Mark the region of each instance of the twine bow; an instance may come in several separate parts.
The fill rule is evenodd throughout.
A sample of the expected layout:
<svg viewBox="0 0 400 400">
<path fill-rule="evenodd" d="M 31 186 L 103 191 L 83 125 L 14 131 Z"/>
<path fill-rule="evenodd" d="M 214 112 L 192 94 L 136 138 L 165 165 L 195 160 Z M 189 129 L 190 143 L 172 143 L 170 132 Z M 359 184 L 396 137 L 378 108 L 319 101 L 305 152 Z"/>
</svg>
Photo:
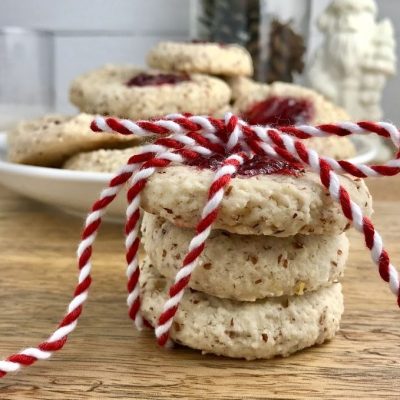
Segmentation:
<svg viewBox="0 0 400 400">
<path fill-rule="evenodd" d="M 85 222 L 81 240 L 77 252 L 79 272 L 78 283 L 66 314 L 52 335 L 36 347 L 25 349 L 0 362 L 0 377 L 40 360 L 49 358 L 53 352 L 59 350 L 65 345 L 68 335 L 75 329 L 91 284 L 91 265 L 92 247 L 108 205 L 113 201 L 123 186 L 128 182 L 126 220 L 126 250 L 129 314 L 138 329 L 142 329 L 143 321 L 140 311 L 140 298 L 138 254 L 139 246 L 140 195 L 150 177 L 160 168 L 168 167 L 171 163 L 180 164 L 203 157 L 207 158 L 217 154 L 224 157 L 221 167 L 215 172 L 195 235 L 189 245 L 188 251 L 169 291 L 169 297 L 164 306 L 154 331 L 160 346 L 170 346 L 169 331 L 180 302 L 218 214 L 218 209 L 223 199 L 225 190 L 240 166 L 255 155 L 265 156 L 294 163 L 302 163 L 305 167 L 319 175 L 321 182 L 335 201 L 339 203 L 343 212 L 355 229 L 364 235 L 366 245 L 382 279 L 388 283 L 400 307 L 400 292 L 398 272 L 391 262 L 380 235 L 375 229 L 370 219 L 363 215 L 361 208 L 355 203 L 340 182 L 337 174 L 348 174 L 360 178 L 390 176 L 400 173 L 400 133 L 394 125 L 384 122 L 348 122 L 320 125 L 315 127 L 306 125 L 274 128 L 259 126 L 250 126 L 232 114 L 227 114 L 223 120 L 209 117 L 173 114 L 156 121 L 134 121 L 98 117 L 90 124 L 94 132 L 116 132 L 126 135 L 135 135 L 139 137 L 159 136 L 155 143 L 144 146 L 139 154 L 133 155 L 111 180 L 95 202 Z M 382 165 L 353 164 L 347 161 L 337 161 L 328 157 L 320 157 L 316 151 L 309 149 L 299 140 L 314 137 L 343 136 L 374 133 L 385 138 L 390 138 L 397 150 L 397 157 Z"/>
</svg>

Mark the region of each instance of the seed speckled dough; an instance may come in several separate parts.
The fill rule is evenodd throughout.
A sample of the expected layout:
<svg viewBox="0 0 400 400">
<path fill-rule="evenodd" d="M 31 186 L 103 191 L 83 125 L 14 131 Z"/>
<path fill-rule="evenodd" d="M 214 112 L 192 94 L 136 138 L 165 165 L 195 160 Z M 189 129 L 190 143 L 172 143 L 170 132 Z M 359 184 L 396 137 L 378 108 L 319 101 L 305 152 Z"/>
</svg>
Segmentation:
<svg viewBox="0 0 400 400">
<path fill-rule="evenodd" d="M 213 229 L 221 229 L 232 233 L 256 235 L 270 235 L 284 237 L 299 234 L 339 234 L 350 226 L 340 207 L 330 196 L 320 182 L 319 176 L 311 172 L 306 172 L 298 176 L 291 176 L 275 174 L 269 175 L 258 175 L 251 177 L 236 177 L 232 179 L 223 200 Z M 215 173 L 208 169 L 200 169 L 191 166 L 175 165 L 158 171 L 150 177 L 142 193 L 142 207 L 148 212 L 163 217 L 178 227 L 195 227 L 206 201 L 208 190 Z M 362 209 L 367 216 L 372 215 L 372 200 L 367 187 L 362 179 L 339 175 L 339 181 L 349 193 L 351 197 Z"/>
<path fill-rule="evenodd" d="M 8 139 L 8 159 L 13 162 L 41 166 L 61 166 L 65 160 L 77 153 L 97 149 L 104 147 L 114 148 L 127 147 L 141 142 L 140 139 L 119 134 L 107 133 L 96 134 L 90 129 L 90 125 L 95 116 L 82 113 L 75 116 L 49 115 L 37 119 L 24 121 L 17 125 L 14 131 L 10 132 Z"/>
<path fill-rule="evenodd" d="M 235 44 L 201 43 L 167 42 L 160 42 L 150 51 L 147 57 L 147 61 L 150 67 L 166 70 L 182 71 L 192 73 L 204 73 L 214 75 L 237 76 L 251 76 L 253 73 L 253 65 L 251 57 L 248 51 L 243 47 Z"/>
<path fill-rule="evenodd" d="M 222 299 L 199 292 L 188 290 L 184 294 L 170 330 L 170 336 L 176 342 L 207 353 L 251 360 L 259 358 L 267 359 L 277 356 L 287 356 L 297 351 L 326 341 L 332 338 L 338 330 L 341 316 L 343 312 L 343 299 L 340 283 L 335 283 L 330 286 L 299 296 L 271 298 L 254 302 L 240 302 Z M 154 326 L 162 310 L 163 303 L 167 300 L 168 281 L 160 275 L 151 263 L 146 258 L 141 264 L 141 300 L 143 316 Z"/>
<path fill-rule="evenodd" d="M 230 101 L 231 93 L 229 86 L 222 80 L 217 78 L 199 74 L 191 74 L 189 80 L 173 84 L 167 84 L 144 86 L 128 86 L 127 82 L 136 76 L 143 73 L 157 75 L 160 71 L 146 71 L 129 66 L 121 66 L 107 65 L 101 68 L 94 70 L 75 78 L 70 87 L 70 101 L 81 110 L 90 113 L 116 116 L 122 118 L 129 118 L 134 120 L 160 117 L 170 113 L 187 112 L 194 114 L 212 114 L 227 105 Z"/>
<path fill-rule="evenodd" d="M 340 278 L 343 274 L 348 254 L 349 243 L 345 234 L 337 235 L 300 235 L 283 238 L 270 236 L 238 235 L 215 229 L 207 240 L 205 249 L 202 254 L 189 282 L 189 287 L 218 297 L 242 301 L 254 301 L 261 298 L 286 295 L 302 294 L 330 284 Z M 145 212 L 142 224 L 142 240 L 145 251 L 152 263 L 163 276 L 172 279 L 181 267 L 190 241 L 196 233 L 191 229 L 179 228 L 160 217 Z"/>
</svg>

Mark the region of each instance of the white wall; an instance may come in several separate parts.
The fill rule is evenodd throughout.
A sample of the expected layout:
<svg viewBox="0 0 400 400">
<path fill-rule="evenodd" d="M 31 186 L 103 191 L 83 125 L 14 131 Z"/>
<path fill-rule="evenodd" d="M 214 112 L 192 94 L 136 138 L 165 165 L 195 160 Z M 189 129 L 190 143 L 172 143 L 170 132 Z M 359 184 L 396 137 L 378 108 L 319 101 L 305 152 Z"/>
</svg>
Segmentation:
<svg viewBox="0 0 400 400">
<path fill-rule="evenodd" d="M 53 37 L 55 105 L 57 110 L 69 112 L 74 110 L 68 101 L 68 86 L 72 78 L 83 72 L 106 63 L 129 63 L 139 65 L 144 65 L 145 56 L 149 48 L 162 39 L 170 39 L 177 40 L 186 39 L 189 31 L 189 2 L 184 0 L 28 0 L 0 0 L 0 28 L 6 26 L 20 26 L 29 28 L 50 30 L 54 32 Z"/>
<path fill-rule="evenodd" d="M 380 13 L 380 17 L 384 18 L 385 17 L 389 18 L 393 23 L 395 30 L 397 45 L 398 75 L 390 80 L 385 90 L 385 95 L 383 104 L 385 113 L 385 118 L 395 123 L 399 126 L 400 124 L 400 114 L 399 110 L 400 104 L 400 32 L 400 0 L 379 0 L 378 2 Z"/>
<path fill-rule="evenodd" d="M 145 55 L 149 47 L 161 39 L 184 39 L 189 35 L 190 25 L 189 0 L 39 0 L 0 0 L 0 28 L 9 25 L 54 30 L 54 47 L 55 65 L 54 77 L 56 108 L 63 111 L 71 111 L 67 96 L 67 90 L 70 80 L 79 73 L 108 62 L 143 64 Z M 390 81 L 386 91 L 384 106 L 387 118 L 400 124 L 399 106 L 400 76 Z M 390 17 L 395 24 L 400 20 L 400 0 L 378 0 L 381 17 Z M 318 15 L 330 0 L 314 0 L 314 14 Z M 314 45 L 318 40 L 318 33 L 314 28 L 312 38 Z M 398 56 L 400 60 L 400 34 L 397 28 Z"/>
</svg>

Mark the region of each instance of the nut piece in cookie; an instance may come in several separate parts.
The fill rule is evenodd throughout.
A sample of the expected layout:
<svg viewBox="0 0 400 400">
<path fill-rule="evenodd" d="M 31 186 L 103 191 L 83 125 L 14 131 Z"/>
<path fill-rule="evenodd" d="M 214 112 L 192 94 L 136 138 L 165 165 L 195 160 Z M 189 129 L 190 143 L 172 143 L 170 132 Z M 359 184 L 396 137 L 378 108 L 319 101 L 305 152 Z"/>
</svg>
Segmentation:
<svg viewBox="0 0 400 400">
<path fill-rule="evenodd" d="M 248 51 L 239 45 L 208 42 L 160 42 L 148 53 L 147 60 L 149 66 L 158 69 L 180 71 L 191 73 L 204 73 L 214 75 L 237 76 L 251 76 L 253 73 L 253 66 L 251 57 Z"/>
<path fill-rule="evenodd" d="M 229 103 L 231 95 L 230 87 L 222 80 L 217 78 L 199 74 L 189 74 L 177 72 L 146 71 L 129 66 L 120 66 L 108 65 L 89 72 L 78 77 L 72 82 L 70 90 L 70 101 L 82 111 L 98 114 L 109 115 L 136 120 L 160 117 L 170 113 L 185 112 L 196 114 L 211 114 Z"/>
<path fill-rule="evenodd" d="M 350 119 L 349 115 L 341 108 L 333 104 L 313 90 L 292 84 L 279 82 L 271 84 L 252 83 L 251 90 L 243 89 L 233 107 L 235 113 L 251 124 L 270 125 L 275 126 L 309 124 L 314 125 L 346 121 Z M 317 151 L 322 155 L 338 159 L 346 159 L 355 156 L 355 147 L 349 138 L 332 136 L 328 138 L 314 138 L 306 140 L 305 144 Z"/>
<path fill-rule="evenodd" d="M 11 162 L 43 166 L 61 166 L 65 160 L 77 153 L 84 151 L 88 151 L 104 147 L 115 148 L 127 147 L 141 142 L 141 139 L 112 133 L 95 133 L 91 131 L 90 126 L 94 116 L 86 114 L 81 114 L 74 116 L 50 115 L 36 119 L 21 122 L 8 136 L 8 158 Z"/>
</svg>

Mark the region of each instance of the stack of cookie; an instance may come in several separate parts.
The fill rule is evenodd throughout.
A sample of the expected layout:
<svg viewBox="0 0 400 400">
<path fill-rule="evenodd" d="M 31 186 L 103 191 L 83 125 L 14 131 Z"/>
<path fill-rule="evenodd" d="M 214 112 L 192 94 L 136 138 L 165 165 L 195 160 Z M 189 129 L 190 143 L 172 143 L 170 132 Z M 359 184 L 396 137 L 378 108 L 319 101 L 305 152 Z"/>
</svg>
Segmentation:
<svg viewBox="0 0 400 400">
<path fill-rule="evenodd" d="M 270 85 L 256 83 L 250 78 L 253 73 L 252 58 L 245 48 L 237 45 L 200 42 L 161 42 L 150 50 L 147 59 L 150 69 L 140 69 L 128 66 L 109 65 L 77 77 L 72 83 L 70 91 L 71 102 L 84 112 L 95 114 L 109 115 L 136 120 L 154 118 L 173 113 L 188 113 L 221 117 L 227 112 L 231 111 L 252 123 L 277 125 L 298 124 L 304 123 L 313 124 L 325 123 L 350 119 L 346 113 L 313 91 L 295 85 L 278 83 Z M 111 152 L 97 151 L 90 154 L 78 154 L 63 166 L 70 169 L 87 169 L 110 173 L 112 164 L 106 159 L 110 156 L 122 165 L 129 157 L 126 152 L 115 151 Z M 307 143 L 321 154 L 343 159 L 352 157 L 355 153 L 354 145 L 346 138 L 332 137 L 328 139 L 313 138 Z"/>
<path fill-rule="evenodd" d="M 129 66 L 108 65 L 79 76 L 72 82 L 70 90 L 70 100 L 81 111 L 94 114 L 109 115 L 136 120 L 160 117 L 172 113 L 189 113 L 199 115 L 212 115 L 221 116 L 230 109 L 232 94 L 229 82 L 250 77 L 253 73 L 252 59 L 246 49 L 238 45 L 200 42 L 161 42 L 150 50 L 146 61 L 151 69 L 140 69 Z"/>
<path fill-rule="evenodd" d="M 147 59 L 150 69 L 141 69 L 129 66 L 108 65 L 79 76 L 71 83 L 70 100 L 82 113 L 72 117 L 53 115 L 20 124 L 10 136 L 9 145 L 9 159 L 13 162 L 71 169 L 104 172 L 114 172 L 116 167 L 124 164 L 129 159 L 129 152 L 115 149 L 136 146 L 140 141 L 118 135 L 95 135 L 90 132 L 89 125 L 95 114 L 109 115 L 136 120 L 155 118 L 172 113 L 187 113 L 223 117 L 226 112 L 231 111 L 253 124 L 285 125 L 306 123 L 311 125 L 350 119 L 345 112 L 313 91 L 291 84 L 275 83 L 271 85 L 256 83 L 250 78 L 253 73 L 252 60 L 247 50 L 237 45 L 200 42 L 177 43 L 173 42 L 161 42 L 150 50 Z M 341 159 L 350 158 L 355 154 L 354 145 L 346 138 L 333 137 L 328 139 L 313 138 L 307 143 L 321 154 Z"/>
<path fill-rule="evenodd" d="M 230 111 L 252 124 L 279 126 L 279 125 L 308 124 L 315 125 L 340 121 L 347 121 L 351 119 L 343 109 L 333 104 L 315 91 L 294 84 L 279 82 L 269 85 L 253 81 L 250 77 L 253 73 L 253 68 L 251 56 L 244 48 L 236 45 L 203 42 L 187 43 L 161 42 L 150 51 L 148 57 L 148 64 L 155 68 L 183 73 L 201 73 L 222 79 L 227 82 L 231 89 L 230 102 L 212 114 L 222 118 L 225 112 Z M 307 142 L 309 146 L 324 155 L 339 159 L 346 159 L 355 155 L 355 149 L 349 138 L 332 137 L 328 139 L 313 138 Z"/>
<path fill-rule="evenodd" d="M 278 355 L 285 356 L 304 348 L 325 342 L 333 337 L 338 329 L 343 307 L 343 301 L 339 279 L 343 273 L 348 253 L 348 241 L 344 232 L 349 226 L 348 221 L 319 182 L 318 176 L 295 165 L 263 158 L 257 158 L 240 168 L 228 187 L 212 232 L 189 283 L 190 289 L 185 292 L 171 328 L 170 337 L 176 342 L 207 353 L 247 359 L 270 358 Z M 142 205 L 145 210 L 142 227 L 142 239 L 145 255 L 141 263 L 141 290 L 143 315 L 154 326 L 168 296 L 168 288 L 181 265 L 201 212 L 214 171 L 220 162 L 214 159 L 209 165 L 175 165 L 157 172 L 150 178 L 142 195 Z M 372 214 L 371 198 L 363 180 L 342 176 L 339 180 L 366 215 Z"/>
<path fill-rule="evenodd" d="M 109 115 L 136 120 L 154 118 L 173 113 L 190 113 L 200 115 L 212 115 L 220 117 L 230 110 L 231 90 L 229 86 L 220 76 L 240 77 L 251 76 L 254 71 L 250 55 L 244 48 L 234 45 L 223 46 L 211 43 L 183 43 L 163 42 L 150 51 L 147 62 L 152 69 L 140 69 L 129 66 L 108 65 L 78 77 L 72 82 L 70 90 L 70 100 L 82 112 L 94 114 Z M 101 172 L 114 172 L 116 167 L 124 164 L 130 156 L 126 150 L 101 150 L 76 154 L 64 164 L 63 168 L 77 170 L 87 170 Z"/>
</svg>

